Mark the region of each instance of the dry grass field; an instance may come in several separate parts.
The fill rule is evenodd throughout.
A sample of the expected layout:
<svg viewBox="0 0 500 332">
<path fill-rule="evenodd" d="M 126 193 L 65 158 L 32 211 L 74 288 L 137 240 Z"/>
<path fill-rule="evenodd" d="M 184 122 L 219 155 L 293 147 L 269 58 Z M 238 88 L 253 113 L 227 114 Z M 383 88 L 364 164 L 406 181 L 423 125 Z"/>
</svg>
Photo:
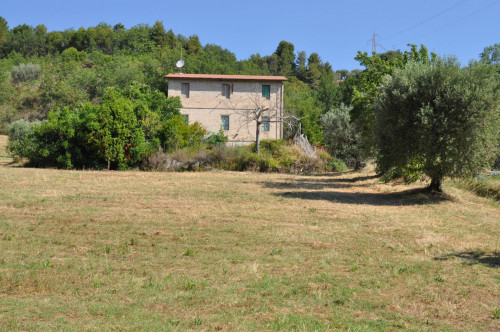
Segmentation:
<svg viewBox="0 0 500 332">
<path fill-rule="evenodd" d="M 165 173 L 90 171 L 67 171 L 13 167 L 5 154 L 0 152 L 0 330 L 248 330 L 252 331 L 273 330 L 500 330 L 500 205 L 451 186 L 445 185 L 446 196 L 428 196 L 417 189 L 420 185 L 404 186 L 380 184 L 371 172 L 316 176 L 219 172 L 189 173 Z M 2 151 L 6 138 L 2 137 L 0 143 Z"/>
</svg>

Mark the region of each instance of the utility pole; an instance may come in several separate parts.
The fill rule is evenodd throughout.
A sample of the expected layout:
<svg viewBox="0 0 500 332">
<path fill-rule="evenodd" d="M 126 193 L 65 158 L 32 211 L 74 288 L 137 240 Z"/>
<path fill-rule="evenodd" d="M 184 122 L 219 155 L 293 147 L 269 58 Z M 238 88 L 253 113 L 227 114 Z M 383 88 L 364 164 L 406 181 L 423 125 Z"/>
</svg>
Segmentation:
<svg viewBox="0 0 500 332">
<path fill-rule="evenodd" d="M 377 53 L 377 46 L 379 46 L 383 49 L 385 50 L 385 49 L 382 45 L 377 43 L 377 36 L 378 38 L 381 36 L 373 32 L 372 38 L 367 42 L 371 42 L 372 48 L 372 52 Z"/>
<path fill-rule="evenodd" d="M 374 32 L 373 31 L 372 44 L 372 52 L 376 53 L 376 48 L 377 44 L 376 41 L 376 37 L 379 35 L 377 34 Z"/>
</svg>

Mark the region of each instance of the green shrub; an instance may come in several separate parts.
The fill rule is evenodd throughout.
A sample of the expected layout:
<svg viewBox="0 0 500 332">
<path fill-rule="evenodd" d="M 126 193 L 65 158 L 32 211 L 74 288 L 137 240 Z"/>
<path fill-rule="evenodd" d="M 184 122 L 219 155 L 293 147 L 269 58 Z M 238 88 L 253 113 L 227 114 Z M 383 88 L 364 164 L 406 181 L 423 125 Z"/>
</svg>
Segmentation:
<svg viewBox="0 0 500 332">
<path fill-rule="evenodd" d="M 16 123 L 11 129 L 11 142 L 9 150 L 16 159 L 27 158 L 32 166 L 39 167 L 117 169 L 124 170 L 138 165 L 162 145 L 188 146 L 197 147 L 203 144 L 206 131 L 198 122 L 188 126 L 180 115 L 176 106 L 180 105 L 178 99 L 168 99 L 164 96 L 145 87 L 132 84 L 131 88 L 125 91 L 114 88 L 107 89 L 101 105 L 84 104 L 72 109 L 67 107 L 50 111 L 47 120 L 31 127 L 25 122 Z"/>
<path fill-rule="evenodd" d="M 223 144 L 227 142 L 228 140 L 228 138 L 220 128 L 219 132 L 215 133 L 212 133 L 211 135 L 206 138 L 206 143 L 213 147 L 214 146 Z"/>
<path fill-rule="evenodd" d="M 196 122 L 192 124 L 186 124 L 185 119 L 179 114 L 164 122 L 159 136 L 160 136 L 164 150 L 169 151 L 174 151 L 174 150 L 186 147 L 199 147 L 205 142 L 204 138 L 208 132 L 204 129 L 200 123 Z"/>
<path fill-rule="evenodd" d="M 261 172 L 278 172 L 280 169 L 280 164 L 279 160 L 275 160 L 270 156 L 262 155 L 258 155 L 257 160 L 258 166 L 258 170 Z"/>
<path fill-rule="evenodd" d="M 12 81 L 15 83 L 19 83 L 36 80 L 40 76 L 41 70 L 40 65 L 36 64 L 28 63 L 30 64 L 21 64 L 13 67 L 11 73 Z"/>
<path fill-rule="evenodd" d="M 259 171 L 259 160 L 258 156 L 254 153 L 250 151 L 249 147 L 234 147 L 236 148 L 219 149 L 218 151 L 223 154 L 219 157 L 222 157 L 219 162 L 219 166 L 224 169 L 234 171 Z"/>
<path fill-rule="evenodd" d="M 39 121 L 35 122 L 29 122 L 21 119 L 10 124 L 8 132 L 9 140 L 7 146 L 7 150 L 14 158 L 14 160 L 18 161 L 21 159 L 26 157 L 29 151 L 33 149 L 31 142 L 28 138 L 33 126 L 39 125 Z"/>
<path fill-rule="evenodd" d="M 175 150 L 167 155 L 160 150 L 144 159 L 143 168 L 147 170 L 198 170 L 215 168 L 233 171 L 276 172 L 303 174 L 307 174 L 326 170 L 326 163 L 320 158 L 311 158 L 306 156 L 296 147 L 286 144 L 282 144 L 276 150 L 273 156 L 269 152 L 258 154 L 254 153 L 251 146 L 230 147 L 223 145 L 217 145 L 213 147 L 193 147 Z"/>
<path fill-rule="evenodd" d="M 320 118 L 324 128 L 324 138 L 328 151 L 334 156 L 344 161 L 345 162 L 351 159 L 354 160 L 354 164 L 359 167 L 363 157 L 360 132 L 351 120 L 350 114 L 352 110 L 352 106 L 347 106 L 341 103 L 341 105 L 329 111 Z"/>
<path fill-rule="evenodd" d="M 348 170 L 348 168 L 343 160 L 336 158 L 332 158 L 327 164 L 327 170 L 337 172 L 344 172 Z"/>
<path fill-rule="evenodd" d="M 262 139 L 260 142 L 260 151 L 264 153 L 269 153 L 272 155 L 283 146 L 287 144 L 289 144 L 288 143 L 281 139 Z M 249 144 L 249 148 L 252 152 L 256 152 L 256 147 L 255 143 Z"/>
<path fill-rule="evenodd" d="M 77 62 L 81 62 L 87 58 L 87 53 L 84 51 L 79 51 L 75 48 L 73 47 L 69 47 L 62 52 L 60 56 L 62 60 L 62 61 L 67 62 L 73 61 Z"/>
</svg>

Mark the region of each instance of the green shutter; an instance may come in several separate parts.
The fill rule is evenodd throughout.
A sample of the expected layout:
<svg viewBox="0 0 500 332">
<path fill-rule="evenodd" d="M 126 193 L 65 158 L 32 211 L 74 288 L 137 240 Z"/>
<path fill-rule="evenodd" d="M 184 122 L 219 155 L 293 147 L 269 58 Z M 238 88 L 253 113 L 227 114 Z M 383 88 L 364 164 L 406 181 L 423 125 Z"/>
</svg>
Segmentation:
<svg viewBox="0 0 500 332">
<path fill-rule="evenodd" d="M 262 96 L 268 99 L 270 99 L 270 85 L 262 85 Z"/>
</svg>

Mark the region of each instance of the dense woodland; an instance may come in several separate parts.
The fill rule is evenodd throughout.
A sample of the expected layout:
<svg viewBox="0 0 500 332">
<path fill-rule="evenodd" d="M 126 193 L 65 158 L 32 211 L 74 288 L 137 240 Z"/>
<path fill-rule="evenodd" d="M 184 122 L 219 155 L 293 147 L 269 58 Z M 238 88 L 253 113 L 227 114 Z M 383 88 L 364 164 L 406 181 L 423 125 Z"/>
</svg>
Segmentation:
<svg viewBox="0 0 500 332">
<path fill-rule="evenodd" d="M 409 45 L 407 50 L 373 54 L 358 52 L 355 56 L 363 70 L 334 69 L 332 64 L 323 61 L 319 54 L 297 51 L 291 42 L 281 41 L 272 55 L 255 54 L 244 60 L 238 60 L 231 51 L 214 44 L 202 45 L 196 35 L 186 37 L 165 28 L 161 21 L 151 26 L 142 24 L 126 29 L 122 24 L 110 25 L 102 23 L 94 27 L 49 32 L 43 24 L 33 27 L 25 24 L 10 28 L 5 20 L 0 17 L 0 133 L 7 134 L 10 124 L 19 119 L 29 121 L 17 126 L 18 133 L 26 129 L 34 121 L 47 119 L 60 123 L 83 123 L 85 117 L 95 118 L 104 112 L 114 119 L 123 115 L 130 120 L 130 133 L 140 127 L 142 134 L 127 134 L 123 141 L 114 141 L 113 153 L 122 155 L 114 160 L 109 149 L 98 153 L 106 156 L 108 169 L 113 159 L 115 168 L 124 163 L 133 166 L 134 157 L 127 151 L 123 152 L 123 146 L 135 148 L 143 154 L 161 147 L 166 150 L 198 144 L 198 138 L 208 134 L 201 128 L 183 127 L 173 100 L 159 95 L 165 94 L 168 81 L 162 76 L 175 70 L 175 63 L 182 55 L 185 62 L 184 71 L 190 73 L 271 75 L 283 75 L 289 78 L 285 86 L 285 111 L 301 119 L 301 130 L 314 145 L 325 145 L 334 156 L 359 167 L 365 158 L 376 157 L 381 148 L 377 145 L 376 128 L 378 122 L 375 104 L 379 97 L 384 78 L 404 69 L 412 62 L 427 66 L 438 63 L 446 63 L 445 68 L 460 68 L 456 61 L 429 54 L 425 46 Z M 500 70 L 500 43 L 484 48 L 477 65 L 489 67 L 486 80 L 497 82 L 486 95 L 497 101 L 496 87 Z M 101 120 L 96 120 L 102 131 L 100 146 L 109 146 L 117 134 Z M 77 158 L 69 162 L 63 158 L 51 166 L 66 167 L 106 167 L 102 164 L 89 164 Z M 79 140 L 97 139 L 88 125 Z M 289 125 L 286 131 L 288 137 L 293 136 L 298 127 Z M 423 169 L 415 164 L 419 157 L 410 156 L 412 168 Z M 498 136 L 497 120 L 490 118 L 495 124 L 493 131 Z M 76 128 L 71 125 L 66 128 L 66 136 Z M 69 122 L 68 114 L 80 114 Z M 487 107 L 494 109 L 498 111 L 496 102 Z M 72 154 L 63 145 L 61 152 Z M 389 163 L 384 171 L 394 166 Z M 402 168 L 397 164 L 400 175 Z"/>
</svg>

